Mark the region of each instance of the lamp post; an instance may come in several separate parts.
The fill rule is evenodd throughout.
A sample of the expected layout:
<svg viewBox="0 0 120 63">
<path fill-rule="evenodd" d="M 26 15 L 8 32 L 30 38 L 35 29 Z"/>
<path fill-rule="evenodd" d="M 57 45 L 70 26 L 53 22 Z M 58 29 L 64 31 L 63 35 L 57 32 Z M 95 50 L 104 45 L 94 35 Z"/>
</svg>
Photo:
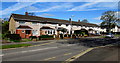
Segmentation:
<svg viewBox="0 0 120 63">
<path fill-rule="evenodd" d="M 74 15 L 72 15 L 69 19 L 71 27 L 70 31 L 71 39 L 72 37 L 72 17 L 74 17 Z"/>
</svg>

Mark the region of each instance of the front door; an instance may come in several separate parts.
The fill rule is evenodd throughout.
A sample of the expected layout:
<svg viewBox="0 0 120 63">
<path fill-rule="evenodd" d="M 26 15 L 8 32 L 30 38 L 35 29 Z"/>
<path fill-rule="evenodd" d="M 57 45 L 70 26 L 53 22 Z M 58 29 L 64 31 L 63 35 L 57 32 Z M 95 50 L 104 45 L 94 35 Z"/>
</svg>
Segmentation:
<svg viewBox="0 0 120 63">
<path fill-rule="evenodd" d="M 29 38 L 31 35 L 31 30 L 25 30 L 25 38 Z"/>
</svg>

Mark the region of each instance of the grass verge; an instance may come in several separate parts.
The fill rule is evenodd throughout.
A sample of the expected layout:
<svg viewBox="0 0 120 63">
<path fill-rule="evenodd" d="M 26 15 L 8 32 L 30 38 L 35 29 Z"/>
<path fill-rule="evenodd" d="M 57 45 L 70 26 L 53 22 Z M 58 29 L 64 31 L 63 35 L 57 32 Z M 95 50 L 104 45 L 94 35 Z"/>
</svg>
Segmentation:
<svg viewBox="0 0 120 63">
<path fill-rule="evenodd" d="M 120 35 L 116 34 L 118 35 L 115 35 L 115 37 L 120 37 Z"/>
<path fill-rule="evenodd" d="M 31 46 L 31 44 L 14 44 L 10 45 L 4 45 L 0 46 L 0 49 L 4 49 L 11 48 L 15 48 L 22 47 Z"/>
</svg>

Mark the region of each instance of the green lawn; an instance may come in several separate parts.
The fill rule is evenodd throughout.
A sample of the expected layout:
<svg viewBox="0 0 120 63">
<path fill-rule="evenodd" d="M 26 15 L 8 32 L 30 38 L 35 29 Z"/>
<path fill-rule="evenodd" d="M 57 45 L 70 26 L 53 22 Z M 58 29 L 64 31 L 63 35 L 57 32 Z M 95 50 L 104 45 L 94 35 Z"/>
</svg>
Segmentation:
<svg viewBox="0 0 120 63">
<path fill-rule="evenodd" d="M 31 46 L 31 44 L 13 44 L 11 45 L 2 45 L 2 48 L 0 45 L 0 49 L 4 49 L 11 48 L 16 48 L 20 47 Z"/>
<path fill-rule="evenodd" d="M 116 34 L 118 35 L 115 35 L 115 37 L 120 37 L 120 35 Z"/>
<path fill-rule="evenodd" d="M 98 38 L 105 38 L 105 36 L 101 36 Z"/>
</svg>

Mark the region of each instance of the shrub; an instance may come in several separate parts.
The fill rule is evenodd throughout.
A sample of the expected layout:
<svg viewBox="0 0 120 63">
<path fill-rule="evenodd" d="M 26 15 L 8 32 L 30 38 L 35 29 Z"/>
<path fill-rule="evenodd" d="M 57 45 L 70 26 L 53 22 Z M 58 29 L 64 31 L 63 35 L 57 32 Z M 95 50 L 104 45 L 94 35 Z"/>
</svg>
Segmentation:
<svg viewBox="0 0 120 63">
<path fill-rule="evenodd" d="M 64 37 L 67 37 L 67 34 L 65 34 Z"/>
<path fill-rule="evenodd" d="M 2 39 L 10 38 L 8 36 L 10 35 L 10 31 L 5 32 L 7 33 L 2 34 Z"/>
<path fill-rule="evenodd" d="M 71 35 L 68 35 L 68 37 L 71 37 Z"/>
<path fill-rule="evenodd" d="M 43 36 L 39 36 L 39 41 L 40 39 L 49 38 L 53 38 L 53 35 L 41 35 Z"/>
<path fill-rule="evenodd" d="M 42 38 L 53 38 L 53 35 L 41 35 L 43 36 L 39 36 Z"/>
<path fill-rule="evenodd" d="M 35 36 L 31 36 L 28 38 L 33 39 L 37 39 L 37 37 Z"/>
<path fill-rule="evenodd" d="M 11 41 L 17 42 L 21 40 L 21 38 L 19 34 L 9 34 L 5 37 L 9 38 Z"/>
</svg>

